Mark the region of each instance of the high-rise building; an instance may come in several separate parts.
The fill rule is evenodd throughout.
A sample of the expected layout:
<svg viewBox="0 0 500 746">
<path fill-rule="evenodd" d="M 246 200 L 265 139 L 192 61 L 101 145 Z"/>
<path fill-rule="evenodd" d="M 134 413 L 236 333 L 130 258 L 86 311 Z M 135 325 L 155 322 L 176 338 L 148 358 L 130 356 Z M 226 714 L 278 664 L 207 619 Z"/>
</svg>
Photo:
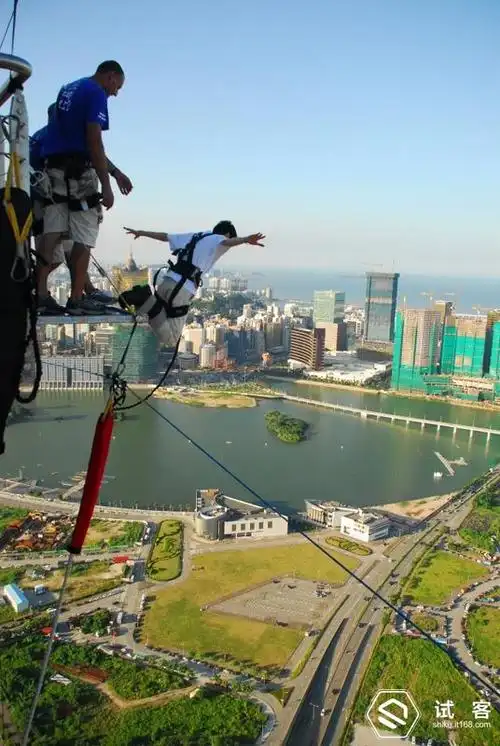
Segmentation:
<svg viewBox="0 0 500 746">
<path fill-rule="evenodd" d="M 321 328 L 325 330 L 325 348 L 333 352 L 342 351 L 347 350 L 347 326 L 345 322 L 334 323 L 324 322 L 318 322 L 316 325 L 317 328 Z"/>
<path fill-rule="evenodd" d="M 300 328 L 292 328 L 291 333 L 290 353 L 289 357 L 292 361 L 304 364 L 305 366 L 314 370 L 319 370 L 323 368 L 324 364 L 325 336 L 325 330 L 317 327 L 313 330 L 308 330 Z"/>
<path fill-rule="evenodd" d="M 200 349 L 200 367 L 205 368 L 213 368 L 215 367 L 217 348 L 214 343 L 210 342 L 202 345 Z"/>
<path fill-rule="evenodd" d="M 335 323 L 343 322 L 345 307 L 345 292 L 330 290 L 314 291 L 314 300 L 313 319 L 316 326 L 318 322 Z"/>
<path fill-rule="evenodd" d="M 441 318 L 441 322 L 444 324 L 449 316 L 453 313 L 454 309 L 454 303 L 450 301 L 440 300 L 433 300 L 432 309 L 440 312 Z"/>
<path fill-rule="evenodd" d="M 488 316 L 460 315 L 449 315 L 444 325 L 441 352 L 441 373 L 462 376 L 482 377 L 485 371 L 486 341 L 488 325 Z"/>
<path fill-rule="evenodd" d="M 198 325 L 193 324 L 185 327 L 184 328 L 182 336 L 186 342 L 192 342 L 192 352 L 197 355 L 201 354 L 200 353 L 200 349 L 206 338 L 206 334 L 204 326 Z"/>
<path fill-rule="evenodd" d="M 428 308 L 426 309 L 407 309 L 396 314 L 394 346 L 393 353 L 392 388 L 398 390 L 425 390 L 426 386 L 424 376 L 438 373 L 439 367 L 441 332 L 441 317 L 440 312 Z"/>
<path fill-rule="evenodd" d="M 500 320 L 498 320 L 493 323 L 491 333 L 492 338 L 490 359 L 489 364 L 489 371 L 488 369 L 489 376 L 500 380 Z"/>
<path fill-rule="evenodd" d="M 104 360 L 102 356 L 57 355 L 50 357 L 42 357 L 42 377 L 40 386 L 42 390 L 57 390 L 66 389 L 89 390 L 102 390 L 104 386 Z"/>
<path fill-rule="evenodd" d="M 128 381 L 134 383 L 151 381 L 157 377 L 158 361 L 158 339 L 148 325 L 144 324 L 137 327 L 131 341 L 127 356 L 126 369 Z M 130 338 L 130 328 L 116 325 L 112 340 L 112 360 L 114 369 L 119 364 L 123 352 Z"/>
<path fill-rule="evenodd" d="M 397 302 L 399 273 L 367 272 L 366 278 L 365 323 L 364 339 L 368 342 L 394 342 L 394 328 Z"/>
</svg>

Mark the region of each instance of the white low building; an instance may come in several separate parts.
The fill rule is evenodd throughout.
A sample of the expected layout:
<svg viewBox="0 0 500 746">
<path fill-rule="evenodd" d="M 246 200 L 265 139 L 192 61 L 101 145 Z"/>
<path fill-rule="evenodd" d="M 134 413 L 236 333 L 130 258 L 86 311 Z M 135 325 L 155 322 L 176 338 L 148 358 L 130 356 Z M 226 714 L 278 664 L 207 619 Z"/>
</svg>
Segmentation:
<svg viewBox="0 0 500 746">
<path fill-rule="evenodd" d="M 385 517 L 372 512 L 366 512 L 360 509 L 357 511 L 342 515 L 340 519 L 340 529 L 341 533 L 353 539 L 365 542 L 375 541 L 385 538 L 389 535 L 391 523 L 389 519 Z"/>
<path fill-rule="evenodd" d="M 288 532 L 288 521 L 279 514 L 269 510 L 265 510 L 253 504 L 227 496 L 217 489 L 206 489 L 196 491 L 196 501 L 194 515 L 194 525 L 196 534 L 206 539 L 215 540 L 234 538 L 259 538 L 285 536 Z"/>
<path fill-rule="evenodd" d="M 9 584 L 4 586 L 3 592 L 8 601 L 17 613 L 21 613 L 25 611 L 29 608 L 29 602 L 23 591 L 15 584 Z"/>
</svg>

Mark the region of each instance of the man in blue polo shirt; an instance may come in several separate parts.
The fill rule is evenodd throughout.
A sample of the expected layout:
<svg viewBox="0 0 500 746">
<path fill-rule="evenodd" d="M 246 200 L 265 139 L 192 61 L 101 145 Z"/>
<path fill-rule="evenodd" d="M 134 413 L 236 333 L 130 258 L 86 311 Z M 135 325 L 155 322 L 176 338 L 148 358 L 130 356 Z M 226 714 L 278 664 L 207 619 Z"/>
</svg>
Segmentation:
<svg viewBox="0 0 500 746">
<path fill-rule="evenodd" d="M 47 265 L 38 265 L 38 278 L 39 310 L 49 314 L 55 302 L 48 293 L 47 281 L 56 248 L 63 238 L 73 241 L 72 257 L 75 273 L 71 294 L 66 310 L 73 314 L 86 314 L 101 313 L 101 307 L 89 298 L 85 298 L 84 291 L 91 249 L 95 247 L 102 218 L 102 204 L 107 210 L 113 206 L 114 198 L 110 183 L 110 174 L 114 176 L 122 193 L 127 194 L 133 189 L 130 179 L 116 169 L 109 171 L 101 134 L 109 128 L 107 98 L 116 95 L 123 85 L 125 77 L 121 67 L 116 61 L 108 61 L 100 64 L 93 76 L 80 79 L 63 87 L 59 92 L 54 115 L 48 123 L 42 148 L 42 156 L 45 161 L 47 199 L 52 200 L 44 209 L 44 234 L 40 252 Z"/>
</svg>

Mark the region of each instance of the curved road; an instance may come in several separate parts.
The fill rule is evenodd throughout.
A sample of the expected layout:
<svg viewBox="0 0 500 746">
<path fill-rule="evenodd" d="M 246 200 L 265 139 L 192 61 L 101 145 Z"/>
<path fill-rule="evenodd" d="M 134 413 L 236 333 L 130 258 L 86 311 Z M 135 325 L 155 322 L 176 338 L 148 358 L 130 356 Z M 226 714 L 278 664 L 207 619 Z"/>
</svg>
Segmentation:
<svg viewBox="0 0 500 746">
<path fill-rule="evenodd" d="M 461 623 L 466 614 L 465 607 L 468 603 L 472 603 L 479 597 L 491 590 L 500 586 L 500 577 L 497 576 L 485 582 L 465 593 L 460 598 L 456 600 L 449 615 L 451 619 L 451 636 L 453 640 L 452 646 L 459 661 L 478 674 L 484 677 L 488 667 L 475 662 L 467 647 L 466 642 L 462 637 L 463 633 Z"/>
</svg>

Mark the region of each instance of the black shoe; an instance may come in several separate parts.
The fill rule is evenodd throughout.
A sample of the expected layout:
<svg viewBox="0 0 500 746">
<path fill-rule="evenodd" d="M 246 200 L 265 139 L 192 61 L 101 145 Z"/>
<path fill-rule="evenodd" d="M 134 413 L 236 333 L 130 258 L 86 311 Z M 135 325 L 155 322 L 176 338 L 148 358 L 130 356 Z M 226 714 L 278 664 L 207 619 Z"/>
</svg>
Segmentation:
<svg viewBox="0 0 500 746">
<path fill-rule="evenodd" d="M 38 314 L 42 316 L 61 316 L 66 315 L 66 308 L 58 304 L 54 298 L 49 294 L 44 297 L 38 296 L 38 304 L 37 306 Z"/>
<path fill-rule="evenodd" d="M 71 299 L 67 300 L 66 310 L 68 314 L 77 316 L 84 315 L 103 315 L 105 312 L 105 308 L 104 304 L 95 301 L 87 297 L 83 297 L 80 299 L 75 301 Z"/>
<path fill-rule="evenodd" d="M 137 284 L 130 289 L 121 293 L 118 299 L 120 305 L 123 309 L 128 311 L 131 307 L 135 307 L 136 310 L 140 308 L 152 295 L 152 291 L 148 285 L 141 286 Z"/>
</svg>

